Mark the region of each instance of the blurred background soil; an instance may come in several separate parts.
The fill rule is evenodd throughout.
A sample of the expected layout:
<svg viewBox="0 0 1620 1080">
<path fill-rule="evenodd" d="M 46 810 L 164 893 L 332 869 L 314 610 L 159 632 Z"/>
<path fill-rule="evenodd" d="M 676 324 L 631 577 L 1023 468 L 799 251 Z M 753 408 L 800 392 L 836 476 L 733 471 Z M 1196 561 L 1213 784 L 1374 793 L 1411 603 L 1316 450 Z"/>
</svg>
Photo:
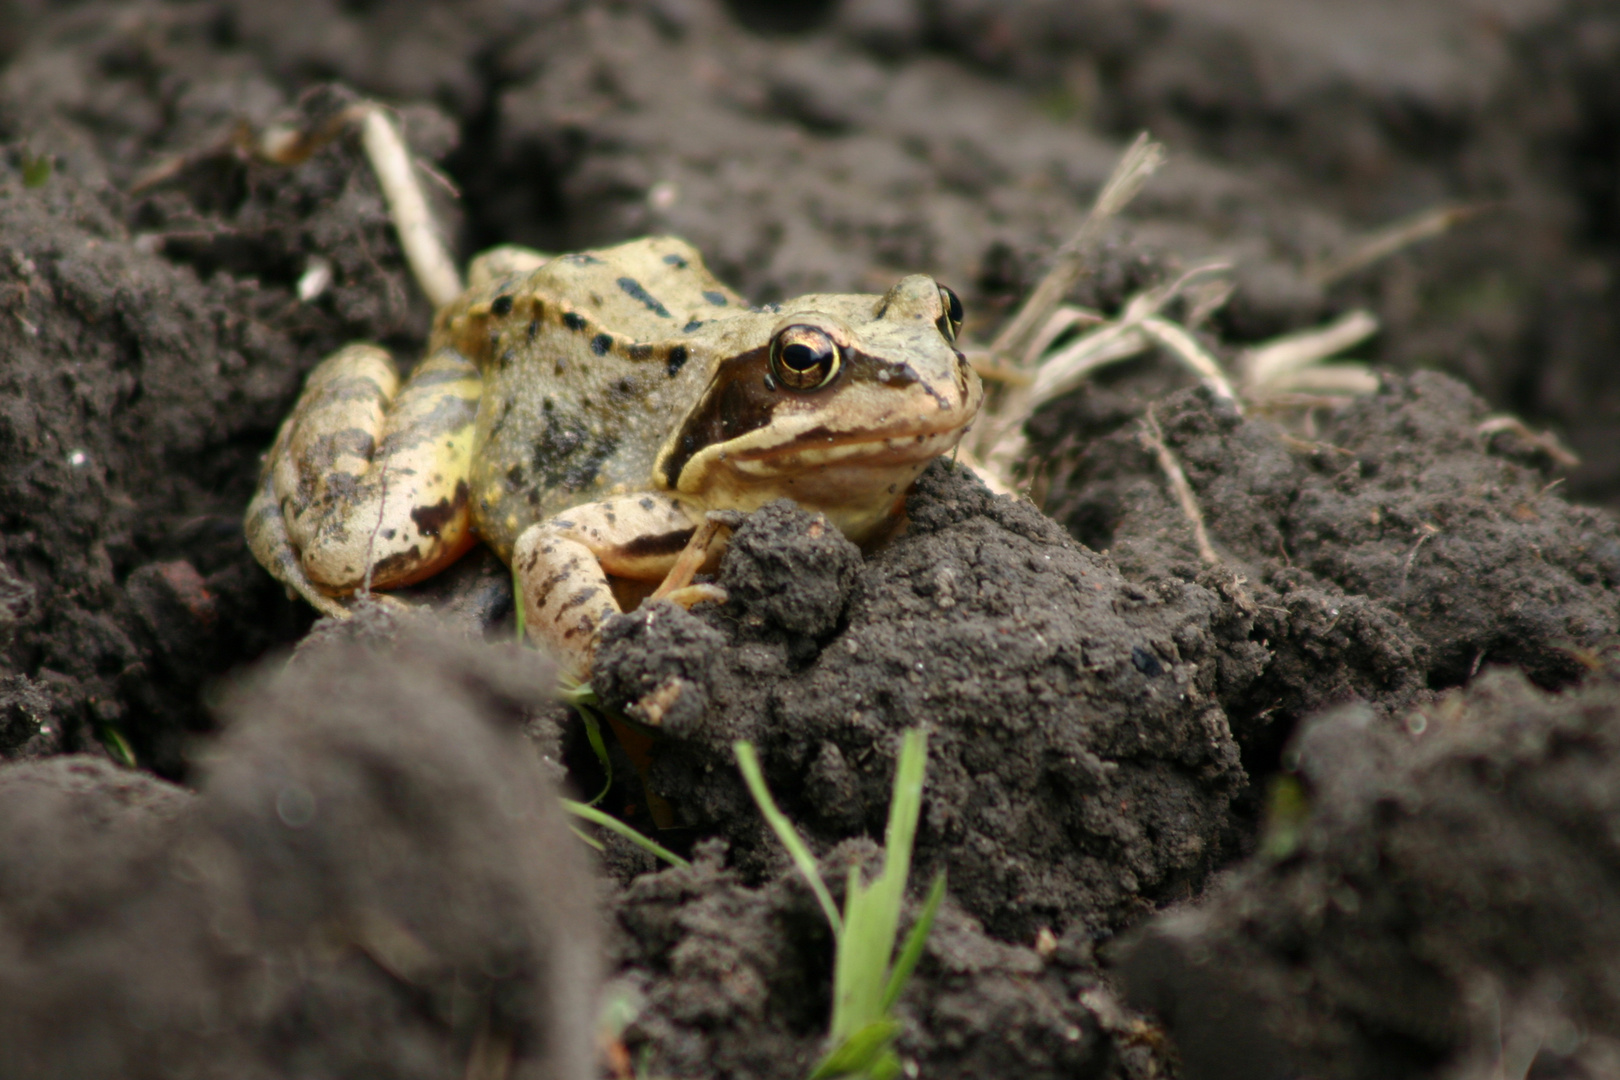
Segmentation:
<svg viewBox="0 0 1620 1080">
<path fill-rule="evenodd" d="M 1072 300 L 1112 311 L 1135 291 L 1212 258 L 1232 262 L 1237 291 L 1205 333 L 1218 355 L 1365 306 L 1383 329 L 1358 355 L 1388 372 L 1377 395 L 1319 416 L 1308 441 L 1217 403 L 1161 358 L 1133 361 L 1042 412 L 1031 425 L 1040 514 L 936 471 L 913 499 L 914 534 L 872 560 L 807 543 L 805 521 L 762 515 L 723 572 L 735 604 L 656 627 L 627 622 L 603 665 L 624 704 L 669 676 L 700 686 L 706 711 L 675 727 L 652 781 L 685 807 L 685 840 L 724 838 L 694 870 L 662 873 L 610 844 L 613 965 L 651 1004 L 626 1039 L 669 1075 L 797 1075 L 824 1024 L 826 936 L 727 768 L 731 737 L 757 738 L 773 783 L 834 866 L 881 828 L 897 730 L 934 722 L 940 794 L 924 824 L 920 863 L 950 868 L 953 898 L 904 1012 L 903 1050 L 930 1075 L 1159 1075 L 1174 1059 L 1154 1026 L 1118 1004 L 1098 951 L 1180 1039 L 1185 1076 L 1217 1076 L 1251 1044 L 1285 1076 L 1462 1075 L 1487 1067 L 1489 1002 L 1509 1002 L 1537 1077 L 1599 1075 L 1618 1006 L 1580 980 L 1620 961 L 1606 929 L 1587 951 L 1550 944 L 1563 909 L 1534 900 L 1562 880 L 1615 883 L 1597 779 L 1529 808 L 1502 795 L 1546 759 L 1578 759 L 1577 778 L 1610 770 L 1613 648 L 1619 617 L 1620 404 L 1620 12 L 1597 0 L 1331 3 L 1314 0 L 848 0 L 798 4 L 173 0 L 111 4 L 0 0 L 0 755 L 26 761 L 89 752 L 187 783 L 221 678 L 305 634 L 312 620 L 250 560 L 239 525 L 263 453 L 312 364 L 347 340 L 379 340 L 408 362 L 429 324 L 355 140 L 340 137 L 290 168 L 244 154 L 242 133 L 327 117 L 362 95 L 394 104 L 462 258 L 500 241 L 564 250 L 667 230 L 693 241 L 718 275 L 758 302 L 815 290 L 882 290 L 904 272 L 931 272 L 964 296 L 969 335 L 986 340 L 1078 224 L 1129 137 L 1144 127 L 1169 145 L 1170 162 L 1108 234 Z M 1463 845 L 1446 880 L 1423 878 L 1348 912 L 1343 875 L 1411 869 L 1410 822 L 1494 830 L 1528 816 L 1561 840 L 1519 895 L 1473 886 Z M 1342 775 L 1362 778 L 1461 717 L 1480 727 L 1402 766 L 1448 776 L 1440 813 L 1309 764 L 1309 733 L 1334 730 Z M 1206 567 L 1138 427 L 1152 402 L 1206 514 L 1222 562 Z M 1461 211 L 1451 230 L 1364 266 L 1351 258 L 1390 223 L 1447 206 Z M 1563 470 L 1532 440 L 1478 426 L 1504 410 L 1557 433 L 1582 461 Z M 1254 1031 L 1199 1040 L 1227 985 L 1253 1000 Z M 531 722 L 583 784 L 597 780 L 560 712 Z M 1207 895 L 1215 900 L 1115 954 L 1114 938 L 1155 911 Z M 1390 947 L 1354 955 L 1319 920 L 1327 903 Z M 1316 794 L 1290 841 L 1274 775 Z M 1535 739 L 1510 741 L 1503 694 L 1533 701 Z M 797 581 L 820 581 L 807 622 L 769 599 Z M 1346 701 L 1365 709 L 1362 724 L 1301 722 Z M 1492 952 L 1504 923 L 1527 928 L 1520 954 Z M 1468 688 L 1495 665 L 1531 681 Z M 1210 983 L 1209 955 L 1243 970 Z"/>
</svg>

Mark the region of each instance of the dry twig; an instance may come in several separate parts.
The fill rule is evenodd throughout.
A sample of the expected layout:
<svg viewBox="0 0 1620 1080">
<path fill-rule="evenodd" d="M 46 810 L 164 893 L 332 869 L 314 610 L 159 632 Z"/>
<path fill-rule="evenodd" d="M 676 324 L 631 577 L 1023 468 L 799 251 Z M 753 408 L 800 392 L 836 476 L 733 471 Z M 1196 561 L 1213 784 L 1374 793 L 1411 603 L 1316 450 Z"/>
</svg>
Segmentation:
<svg viewBox="0 0 1620 1080">
<path fill-rule="evenodd" d="M 991 352 L 1003 355 L 1017 354 L 1025 341 L 1050 314 L 1084 274 L 1090 247 L 1103 226 L 1137 195 L 1147 180 L 1164 163 L 1165 149 L 1144 132 L 1139 134 L 1099 193 L 1080 229 L 1059 249 L 1053 266 L 991 345 Z"/>
<path fill-rule="evenodd" d="M 1155 453 L 1159 464 L 1176 496 L 1183 515 L 1191 525 L 1201 560 L 1208 566 L 1219 565 L 1220 559 L 1209 539 L 1201 509 L 1184 471 L 1165 441 L 1153 407 L 1149 404 L 1143 419 L 1144 430 L 1141 436 L 1144 446 Z"/>
<path fill-rule="evenodd" d="M 1341 254 L 1326 259 L 1307 269 L 1306 279 L 1321 288 L 1325 288 L 1418 242 L 1441 235 L 1457 224 L 1490 208 L 1487 204 L 1459 205 L 1452 204 L 1432 208 L 1399 220 L 1362 237 Z"/>
<path fill-rule="evenodd" d="M 365 113 L 362 125 L 362 144 L 379 182 L 403 250 L 422 291 L 435 308 L 448 304 L 463 292 L 461 277 L 439 232 L 413 168 L 408 149 L 382 106 L 372 103 Z"/>
</svg>

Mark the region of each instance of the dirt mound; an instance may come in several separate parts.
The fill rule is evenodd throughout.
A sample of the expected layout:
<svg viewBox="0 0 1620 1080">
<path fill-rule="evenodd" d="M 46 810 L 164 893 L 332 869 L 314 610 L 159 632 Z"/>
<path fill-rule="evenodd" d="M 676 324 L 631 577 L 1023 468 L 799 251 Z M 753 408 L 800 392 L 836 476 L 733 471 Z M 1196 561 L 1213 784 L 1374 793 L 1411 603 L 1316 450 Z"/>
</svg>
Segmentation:
<svg viewBox="0 0 1620 1080">
<path fill-rule="evenodd" d="M 310 648 L 286 670 L 261 672 L 237 686 L 222 709 L 231 729 L 211 752 L 198 796 L 99 760 L 70 756 L 0 767 L 0 1068 L 9 1076 L 231 1076 L 299 1073 L 442 1076 L 478 1066 L 564 1079 L 592 1075 L 597 922 L 592 884 L 537 764 L 519 735 L 520 710 L 546 698 L 554 673 L 531 654 L 494 652 L 405 628 L 388 656 L 352 644 Z"/>
<path fill-rule="evenodd" d="M 1620 1003 L 1612 977 L 1620 958 L 1620 925 L 1614 906 L 1616 792 L 1620 792 L 1620 685 L 1609 679 L 1557 696 L 1535 690 L 1517 673 L 1497 670 L 1393 722 L 1357 706 L 1325 714 L 1304 726 L 1293 747 L 1309 801 L 1308 817 L 1274 819 L 1271 854 L 1239 871 L 1199 905 L 1155 921 L 1125 953 L 1123 971 L 1132 996 L 1168 1019 L 1192 1078 L 1312 1075 L 1327 1078 L 1423 1076 L 1448 1063 L 1447 1075 L 1608 1076 L 1620 1065 Z"/>
<path fill-rule="evenodd" d="M 822 1053 L 830 993 L 832 938 L 817 903 L 793 872 L 755 889 L 744 886 L 735 870 L 722 869 L 723 845 L 705 846 L 693 867 L 639 877 L 615 903 L 620 931 L 612 955 L 646 996 L 647 1010 L 624 1034 L 632 1054 L 645 1054 L 671 1075 L 747 1076 L 785 1079 L 808 1074 Z M 1082 971 L 1073 954 L 1045 960 L 1033 950 L 995 940 L 949 902 L 937 919 L 916 977 L 897 1006 L 899 1051 L 925 1075 L 962 1078 L 1015 1072 L 1036 1077 L 1094 1077 L 1104 1075 L 1116 1056 L 1084 996 L 1112 1000 L 1094 973 Z M 824 863 L 827 880 L 842 882 L 849 863 L 870 865 L 879 857 L 875 845 L 863 839 L 832 850 Z"/>
<path fill-rule="evenodd" d="M 929 467 L 908 502 L 911 530 L 848 577 L 834 552 L 849 544 L 820 521 L 781 505 L 752 516 L 722 566 L 719 582 L 745 581 L 725 612 L 651 607 L 613 627 L 599 652 L 595 684 L 604 701 L 637 717 L 637 701 L 675 686 L 683 699 L 663 720 L 664 739 L 651 783 L 695 824 L 730 837 L 738 866 L 780 863 L 781 855 L 731 764 L 733 739 L 753 740 L 789 813 L 825 841 L 882 832 L 901 730 L 920 725 L 931 732 L 929 787 L 918 844 L 919 874 L 948 867 L 953 895 L 998 937 L 1030 943 L 1038 930 L 1080 924 L 1102 934 L 1160 900 L 1192 891 L 1221 853 L 1228 799 L 1245 781 L 1217 694 L 1216 594 L 1196 585 L 1136 586 L 1025 503 L 992 496 L 967 475 L 941 462 Z M 810 581 L 839 601 L 818 637 L 804 633 L 800 607 L 785 621 L 773 600 Z M 775 587 L 754 584 L 768 571 Z"/>
<path fill-rule="evenodd" d="M 1222 701 L 1242 742 L 1262 741 L 1266 726 L 1286 733 L 1291 721 L 1329 704 L 1362 699 L 1390 713 L 1421 700 L 1426 691 L 1460 684 L 1488 663 L 1514 663 L 1544 686 L 1566 685 L 1589 670 L 1591 654 L 1620 634 L 1620 525 L 1611 514 L 1572 505 L 1559 496 L 1542 453 L 1520 435 L 1482 427 L 1486 406 L 1462 384 L 1434 373 L 1386 378 L 1379 394 L 1314 414 L 1314 438 L 1304 441 L 1196 390 L 1169 398 L 1155 410 L 1164 440 L 1188 478 L 1223 566 L 1247 579 L 1240 611 L 1265 669 Z M 1205 573 L 1191 526 L 1166 483 L 1157 455 L 1143 442 L 1142 401 L 1083 390 L 1070 405 L 1037 419 L 1050 450 L 1046 509 L 1080 539 L 1111 554 L 1129 580 L 1197 580 Z"/>
</svg>

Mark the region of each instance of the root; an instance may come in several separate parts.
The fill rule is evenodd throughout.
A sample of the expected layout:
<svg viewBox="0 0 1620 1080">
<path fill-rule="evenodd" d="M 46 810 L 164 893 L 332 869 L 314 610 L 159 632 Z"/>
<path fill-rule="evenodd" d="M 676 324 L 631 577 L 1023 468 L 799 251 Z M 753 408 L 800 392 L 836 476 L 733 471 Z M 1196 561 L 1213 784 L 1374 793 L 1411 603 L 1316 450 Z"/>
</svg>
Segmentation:
<svg viewBox="0 0 1620 1080">
<path fill-rule="evenodd" d="M 1474 205 L 1441 205 L 1404 218 L 1364 236 L 1339 255 L 1323 260 L 1307 270 L 1306 277 L 1311 283 L 1323 289 L 1414 244 L 1443 234 L 1456 225 L 1490 208 L 1489 204 Z"/>
<path fill-rule="evenodd" d="M 1144 184 L 1165 160 L 1165 148 L 1143 132 L 1137 136 L 1098 195 L 1081 227 L 1059 250 L 1053 266 L 991 345 L 991 352 L 1002 355 L 1016 355 L 1027 340 L 1059 305 L 1063 297 L 1083 277 L 1090 248 L 1102 227 L 1138 194 Z"/>
<path fill-rule="evenodd" d="M 1552 432 L 1534 432 L 1518 417 L 1507 415 L 1496 415 L 1488 418 L 1476 426 L 1476 432 L 1487 439 L 1499 432 L 1512 432 L 1545 454 L 1556 464 L 1565 468 L 1574 468 L 1580 465 L 1581 458 L 1563 445 Z"/>
<path fill-rule="evenodd" d="M 1180 464 L 1165 442 L 1152 405 L 1148 405 L 1143 419 L 1144 431 L 1140 437 L 1145 447 L 1155 452 L 1160 467 L 1176 496 L 1184 517 L 1192 526 L 1196 543 L 1201 560 L 1208 566 L 1220 565 L 1221 559 L 1210 542 L 1200 506 Z"/>
</svg>

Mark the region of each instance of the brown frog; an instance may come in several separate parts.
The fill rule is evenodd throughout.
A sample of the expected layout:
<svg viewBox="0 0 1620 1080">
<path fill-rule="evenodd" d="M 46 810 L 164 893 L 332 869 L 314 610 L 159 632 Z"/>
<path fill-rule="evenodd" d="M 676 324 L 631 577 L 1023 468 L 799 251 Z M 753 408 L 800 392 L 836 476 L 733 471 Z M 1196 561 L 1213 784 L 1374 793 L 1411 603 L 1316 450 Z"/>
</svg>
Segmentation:
<svg viewBox="0 0 1620 1080">
<path fill-rule="evenodd" d="M 351 345 L 319 364 L 271 450 L 245 522 L 250 547 L 270 572 L 325 613 L 346 614 L 343 596 L 415 583 L 445 568 L 480 538 L 513 566 L 529 632 L 584 679 L 604 621 L 647 593 L 690 604 L 723 596 L 714 586 L 692 585 L 692 575 L 717 560 L 728 512 L 747 512 L 784 495 L 822 514 L 858 544 L 878 536 L 893 522 L 915 477 L 930 460 L 953 449 L 982 404 L 982 383 L 954 344 L 963 315 L 957 296 L 925 275 L 906 276 L 884 295 L 817 294 L 753 308 L 709 274 L 695 248 L 674 237 L 654 237 L 551 259 L 516 248 L 496 249 L 473 264 L 473 287 L 437 313 L 426 357 L 402 385 L 390 357 L 376 346 Z"/>
</svg>

